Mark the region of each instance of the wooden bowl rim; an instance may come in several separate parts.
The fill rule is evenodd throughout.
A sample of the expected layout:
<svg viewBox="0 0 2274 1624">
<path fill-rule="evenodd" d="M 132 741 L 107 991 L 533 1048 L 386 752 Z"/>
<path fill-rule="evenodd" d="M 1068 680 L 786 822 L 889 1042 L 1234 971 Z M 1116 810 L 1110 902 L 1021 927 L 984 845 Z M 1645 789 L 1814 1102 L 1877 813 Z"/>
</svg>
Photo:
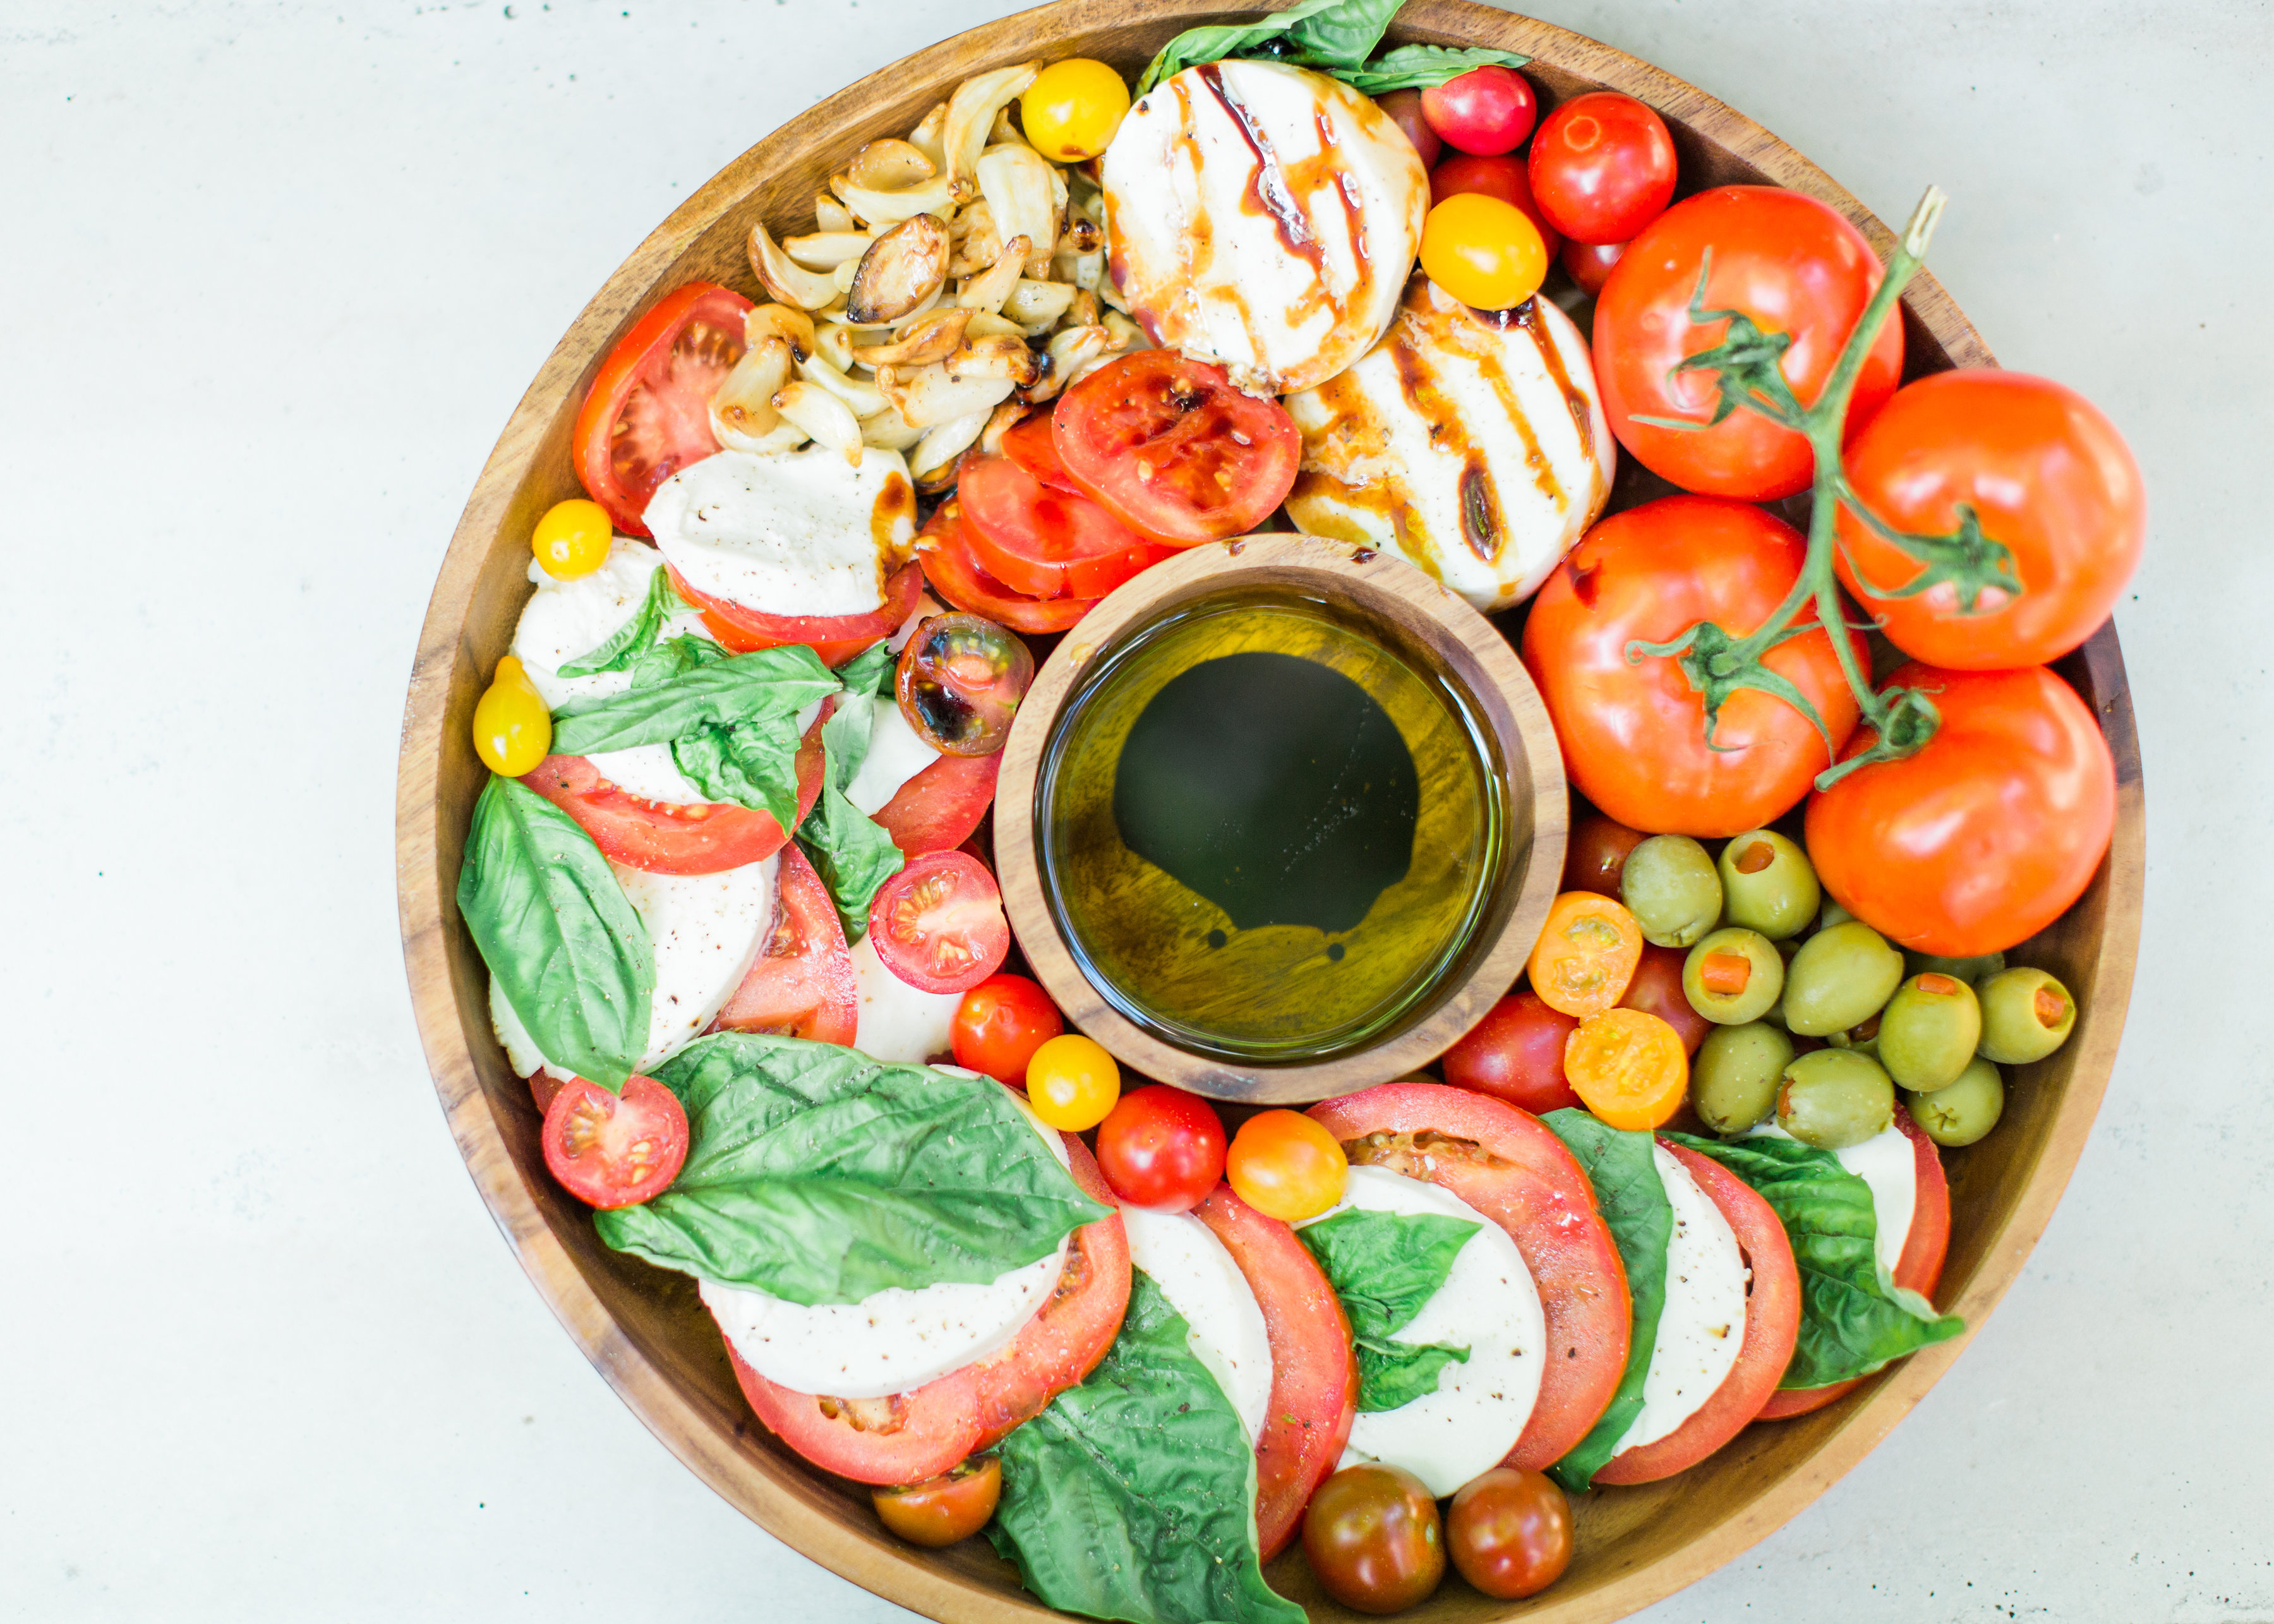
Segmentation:
<svg viewBox="0 0 2274 1624">
<path fill-rule="evenodd" d="M 478 1190 L 541 1297 L 641 1422 L 713 1489 L 775 1537 L 852 1583 L 946 1624 L 1064 1618 L 1029 1597 L 1010 1598 L 846 1522 L 809 1475 L 742 1444 L 748 1417 L 730 1425 L 697 1402 L 620 1325 L 552 1228 L 506 1143 L 506 1122 L 485 1094 L 449 965 L 455 917 L 438 795 L 451 707 L 478 678 L 465 626 L 483 564 L 547 424 L 629 324 L 674 283 L 668 278 L 698 238 L 815 132 L 890 102 L 904 76 L 955 64 L 961 73 L 1034 54 L 1048 41 L 1132 23 L 1124 0 L 1058 0 L 955 35 L 887 66 L 814 105 L 735 159 L 679 207 L 628 257 L 576 319 L 516 407 L 477 481 L 441 563 L 409 680 L 399 758 L 396 839 L 401 929 L 415 1016 L 436 1092 Z M 2075 655 L 2097 680 L 2105 732 L 2120 763 L 2120 809 L 2108 862 L 2109 899 L 2096 972 L 2082 995 L 2068 1083 L 2027 1181 L 1984 1240 L 1984 1260 L 1950 1309 L 1968 1320 L 1968 1335 L 1911 1356 L 1879 1378 L 1796 1468 L 1681 1546 L 1586 1590 L 1464 1614 L 1553 1624 L 1599 1624 L 1647 1606 L 1721 1567 L 1790 1519 L 1869 1452 L 1955 1361 L 2019 1274 L 2074 1170 L 2112 1069 L 2136 959 L 2144 870 L 2144 793 L 2120 643 L 2110 622 Z M 1409 0 L 1392 34 L 1401 39 L 1499 44 L 1566 72 L 1637 96 L 1782 186 L 1818 198 L 1846 214 L 1883 255 L 1893 233 L 1823 170 L 1749 118 L 1658 67 L 1572 32 L 1470 0 Z M 1931 275 L 1922 273 L 1903 299 L 1959 367 L 1996 365 L 1988 346 Z M 1272 4 L 1155 0 L 1141 19 L 1195 23 L 1268 12 Z"/>
</svg>

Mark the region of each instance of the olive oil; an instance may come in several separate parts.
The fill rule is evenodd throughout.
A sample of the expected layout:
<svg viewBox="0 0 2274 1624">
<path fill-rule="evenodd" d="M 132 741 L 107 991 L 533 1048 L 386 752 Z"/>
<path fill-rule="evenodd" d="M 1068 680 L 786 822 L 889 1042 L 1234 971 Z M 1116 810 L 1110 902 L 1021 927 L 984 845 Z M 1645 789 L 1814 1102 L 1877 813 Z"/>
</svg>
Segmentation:
<svg viewBox="0 0 2274 1624">
<path fill-rule="evenodd" d="M 1503 785 L 1483 722 L 1461 690 L 1364 622 L 1321 600 L 1247 590 L 1188 604 L 1101 657 L 1068 703 L 1042 762 L 1036 803 L 1042 873 L 1059 928 L 1092 982 L 1126 1016 L 1179 1048 L 1238 1062 L 1310 1061 L 1350 1052 L 1397 1031 L 1457 961 L 1490 900 L 1504 841 Z"/>
</svg>

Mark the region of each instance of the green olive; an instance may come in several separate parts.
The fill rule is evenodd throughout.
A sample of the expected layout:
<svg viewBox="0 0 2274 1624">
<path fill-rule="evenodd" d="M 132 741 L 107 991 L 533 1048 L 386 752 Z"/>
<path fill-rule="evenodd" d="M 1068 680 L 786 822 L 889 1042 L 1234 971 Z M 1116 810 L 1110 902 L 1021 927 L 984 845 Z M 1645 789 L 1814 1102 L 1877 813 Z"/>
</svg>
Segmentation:
<svg viewBox="0 0 2274 1624">
<path fill-rule="evenodd" d="M 1683 981 L 1684 995 L 1695 1011 L 1712 1022 L 1736 1026 L 1758 1020 L 1778 1002 L 1784 982 L 1784 962 L 1774 944 L 1756 931 L 1733 928 L 1716 930 L 1692 947 L 1683 965 Z"/>
<path fill-rule="evenodd" d="M 1824 899 L 1821 911 L 1817 921 L 1817 927 L 1819 931 L 1853 921 L 1856 916 L 1827 894 Z"/>
<path fill-rule="evenodd" d="M 2046 1056 L 2060 1047 L 2072 1031 L 2076 1015 L 2075 1002 L 2060 981 L 2043 970 L 2018 966 L 1988 977 L 1977 989 L 1982 1011 L 1981 1054 L 2002 1064 L 2027 1064 Z"/>
<path fill-rule="evenodd" d="M 1977 989 L 1984 979 L 2007 968 L 2003 951 L 1974 957 L 1956 958 L 1924 954 L 1906 951 L 1906 974 L 1914 976 L 1926 973 L 1938 973 L 1955 978 Z"/>
<path fill-rule="evenodd" d="M 1864 1143 L 1888 1128 L 1893 1122 L 1894 1088 L 1886 1072 L 1875 1060 L 1851 1051 L 1826 1049 L 1798 1056 L 1784 1068 L 1776 1100 L 1776 1124 L 1795 1139 L 1820 1149 L 1835 1151 Z"/>
<path fill-rule="evenodd" d="M 1852 1027 L 1828 1034 L 1825 1041 L 1833 1048 L 1878 1056 L 1881 1019 L 1881 1013 L 1876 1012 Z"/>
<path fill-rule="evenodd" d="M 1691 1062 L 1690 1101 L 1698 1116 L 1713 1132 L 1728 1138 L 1743 1133 L 1772 1114 L 1781 1074 L 1794 1058 L 1794 1046 L 1787 1034 L 1764 1021 L 1736 1026 L 1718 1026 L 1707 1034 Z"/>
<path fill-rule="evenodd" d="M 1957 977 L 1938 971 L 1916 974 L 1900 987 L 1879 1018 L 1875 1054 L 1897 1086 L 1914 1093 L 1929 1093 L 1954 1083 L 1972 1058 L 1982 1034 L 1982 1011 L 1973 988 Z"/>
<path fill-rule="evenodd" d="M 1698 841 L 1688 837 L 1660 835 L 1641 840 L 1628 855 L 1621 877 L 1621 900 L 1637 920 L 1646 940 L 1658 946 L 1688 948 L 1698 941 L 1718 922 L 1723 901 L 1721 883 L 1713 859 Z"/>
<path fill-rule="evenodd" d="M 2005 1094 L 2003 1081 L 1996 1065 L 1978 1056 L 1969 1062 L 1955 1081 L 1929 1094 L 1905 1094 L 1905 1104 L 1923 1132 L 1939 1146 L 1955 1147 L 1974 1144 L 1992 1131 L 2002 1114 Z"/>
<path fill-rule="evenodd" d="M 1801 944 L 1790 968 L 1784 1004 L 1785 1024 L 1796 1034 L 1826 1037 L 1856 1026 L 1883 1007 L 1903 977 L 1903 955 L 1868 926 L 1852 920 L 1819 932 Z"/>
<path fill-rule="evenodd" d="M 1721 853 L 1718 868 L 1725 898 L 1724 922 L 1756 930 L 1775 941 L 1796 936 L 1816 914 L 1823 894 L 1806 853 L 1790 838 L 1770 831 L 1758 831 L 1731 838 Z"/>
<path fill-rule="evenodd" d="M 1790 966 L 1797 951 L 1800 942 L 1793 937 L 1775 943 L 1788 980 Z M 1777 1002 L 1760 1018 L 1781 1026 L 1783 1023 L 1783 990 L 1781 987 Z"/>
</svg>

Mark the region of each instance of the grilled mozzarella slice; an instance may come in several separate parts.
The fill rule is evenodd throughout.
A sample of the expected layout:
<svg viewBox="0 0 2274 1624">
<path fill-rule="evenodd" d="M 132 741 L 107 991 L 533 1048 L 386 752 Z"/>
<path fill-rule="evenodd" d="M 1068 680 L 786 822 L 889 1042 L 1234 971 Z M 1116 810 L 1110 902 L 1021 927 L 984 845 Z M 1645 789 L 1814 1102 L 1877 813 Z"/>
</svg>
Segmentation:
<svg viewBox="0 0 2274 1624">
<path fill-rule="evenodd" d="M 904 981 L 882 963 L 868 935 L 849 949 L 857 986 L 858 1012 L 854 1048 L 879 1061 L 918 1064 L 952 1051 L 953 1024 L 962 995 L 930 993 Z"/>
<path fill-rule="evenodd" d="M 1226 1392 L 1253 1444 L 1267 1418 L 1274 1369 L 1263 1313 L 1235 1259 L 1206 1223 L 1187 1213 L 1163 1213 L 1124 1205 L 1121 1211 L 1133 1264 L 1151 1277 L 1188 1326 L 1187 1345 Z"/>
<path fill-rule="evenodd" d="M 1267 62 L 1226 61 L 1184 70 L 1148 94 L 1126 116 L 1103 160 L 1103 181 L 1113 278 L 1132 312 L 1160 343 L 1224 365 L 1236 386 L 1259 395 L 1306 388 L 1335 375 L 1373 347 L 1390 320 L 1417 252 L 1430 196 L 1427 174 L 1409 140 L 1370 99 L 1320 73 Z"/>
<path fill-rule="evenodd" d="M 1540 297 L 1504 313 L 1474 312 L 1417 276 L 1383 340 L 1346 371 L 1284 401 L 1305 441 L 1301 468 L 1286 507 L 1301 530 L 1391 553 L 1422 569 L 1481 611 L 1506 609 L 1535 590 L 1604 508 L 1617 458 L 1585 342 L 1559 308 Z"/>
<path fill-rule="evenodd" d="M 1653 1141 L 1653 1160 L 1672 1208 L 1673 1228 L 1668 1246 L 1666 1299 L 1645 1382 L 1643 1407 L 1613 1453 L 1653 1443 L 1672 1433 L 1712 1397 L 1735 1366 L 1744 1338 L 1748 1271 L 1733 1230 L 1719 1208 L 1673 1154 Z"/>
<path fill-rule="evenodd" d="M 694 590 L 772 615 L 833 617 L 870 613 L 883 605 L 883 583 L 913 554 L 915 495 L 904 460 L 898 452 L 867 447 L 855 466 L 841 453 L 816 444 L 796 451 L 764 453 L 724 450 L 690 464 L 664 481 L 643 515 L 662 555 Z"/>
<path fill-rule="evenodd" d="M 1892 1124 L 1867 1141 L 1832 1153 L 1844 1169 L 1864 1179 L 1871 1194 L 1875 1222 L 1875 1258 L 1891 1275 L 1903 1252 L 1916 1210 L 1917 1192 L 1916 1149 L 1907 1136 Z M 1756 1126 L 1749 1136 L 1790 1138 L 1771 1120 Z"/>
</svg>

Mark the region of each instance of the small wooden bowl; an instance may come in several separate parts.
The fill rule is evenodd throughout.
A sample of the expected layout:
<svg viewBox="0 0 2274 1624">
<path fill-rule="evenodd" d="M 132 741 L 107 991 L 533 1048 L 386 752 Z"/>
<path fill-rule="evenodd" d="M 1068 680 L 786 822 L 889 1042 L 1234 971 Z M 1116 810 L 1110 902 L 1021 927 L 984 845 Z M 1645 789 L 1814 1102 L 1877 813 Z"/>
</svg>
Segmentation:
<svg viewBox="0 0 2274 1624">
<path fill-rule="evenodd" d="M 488 1030 L 486 973 L 452 902 L 471 806 L 485 775 L 471 748 L 471 711 L 527 597 L 528 537 L 546 507 L 579 492 L 568 448 L 584 393 L 611 346 L 651 304 L 689 279 L 712 279 L 757 295 L 742 244 L 754 219 L 781 231 L 807 229 L 814 192 L 867 139 L 904 133 L 969 74 L 1030 57 L 1096 56 L 1132 74 L 1180 29 L 1274 9 L 1205 0 L 1061 0 L 933 45 L 814 105 L 732 163 L 674 211 L 600 289 L 539 371 L 482 471 L 441 565 L 411 673 L 398 759 L 397 851 L 402 935 L 415 1013 L 437 1093 L 476 1184 L 536 1287 L 602 1374 L 655 1435 L 730 1502 L 796 1550 L 891 1601 L 953 1624 L 1055 1620 L 982 1539 L 928 1553 L 885 1535 L 862 1489 L 814 1471 L 752 1418 L 692 1282 L 607 1250 L 585 1211 L 546 1175 L 533 1105 Z M 2099 717 L 2118 767 L 2118 818 L 2110 855 L 2080 903 L 2014 956 L 2059 975 L 2082 1004 L 2072 1040 L 2054 1056 L 2012 1072 L 2006 1119 L 1981 1145 L 1947 1154 L 1954 1226 L 1939 1304 L 1978 1327 L 2020 1272 L 2080 1156 L 2114 1061 L 2135 966 L 2144 870 L 2144 799 L 2124 663 L 2112 624 L 2059 667 Z M 1521 1617 L 1542 1624 L 1599 1624 L 1627 1616 L 1730 1560 L 1797 1513 L 1875 1446 L 1962 1352 L 1962 1338 L 1903 1359 L 1824 1411 L 1752 1428 L 1713 1458 L 1667 1482 L 1580 1497 L 1573 1565 L 1553 1589 L 1524 1604 L 1492 1601 L 1450 1576 L 1412 1624 L 1470 1624 Z M 1843 211 L 1884 255 L 1891 233 L 1825 173 L 1758 124 L 1658 68 L 1567 31 L 1469 0 L 1408 0 L 1391 39 L 1496 47 L 1532 57 L 1525 73 L 1549 104 L 1604 86 L 1638 96 L 1661 113 L 1675 141 L 1685 192 L 1730 183 L 1778 184 Z M 1930 275 L 1906 292 L 1907 375 L 1995 364 L 1984 341 Z M 1273 1563 L 1270 1581 L 1322 1622 L 1360 1623 L 1318 1590 L 1298 1550 Z M 1623 477 L 1615 508 L 1653 493 Z"/>
</svg>

